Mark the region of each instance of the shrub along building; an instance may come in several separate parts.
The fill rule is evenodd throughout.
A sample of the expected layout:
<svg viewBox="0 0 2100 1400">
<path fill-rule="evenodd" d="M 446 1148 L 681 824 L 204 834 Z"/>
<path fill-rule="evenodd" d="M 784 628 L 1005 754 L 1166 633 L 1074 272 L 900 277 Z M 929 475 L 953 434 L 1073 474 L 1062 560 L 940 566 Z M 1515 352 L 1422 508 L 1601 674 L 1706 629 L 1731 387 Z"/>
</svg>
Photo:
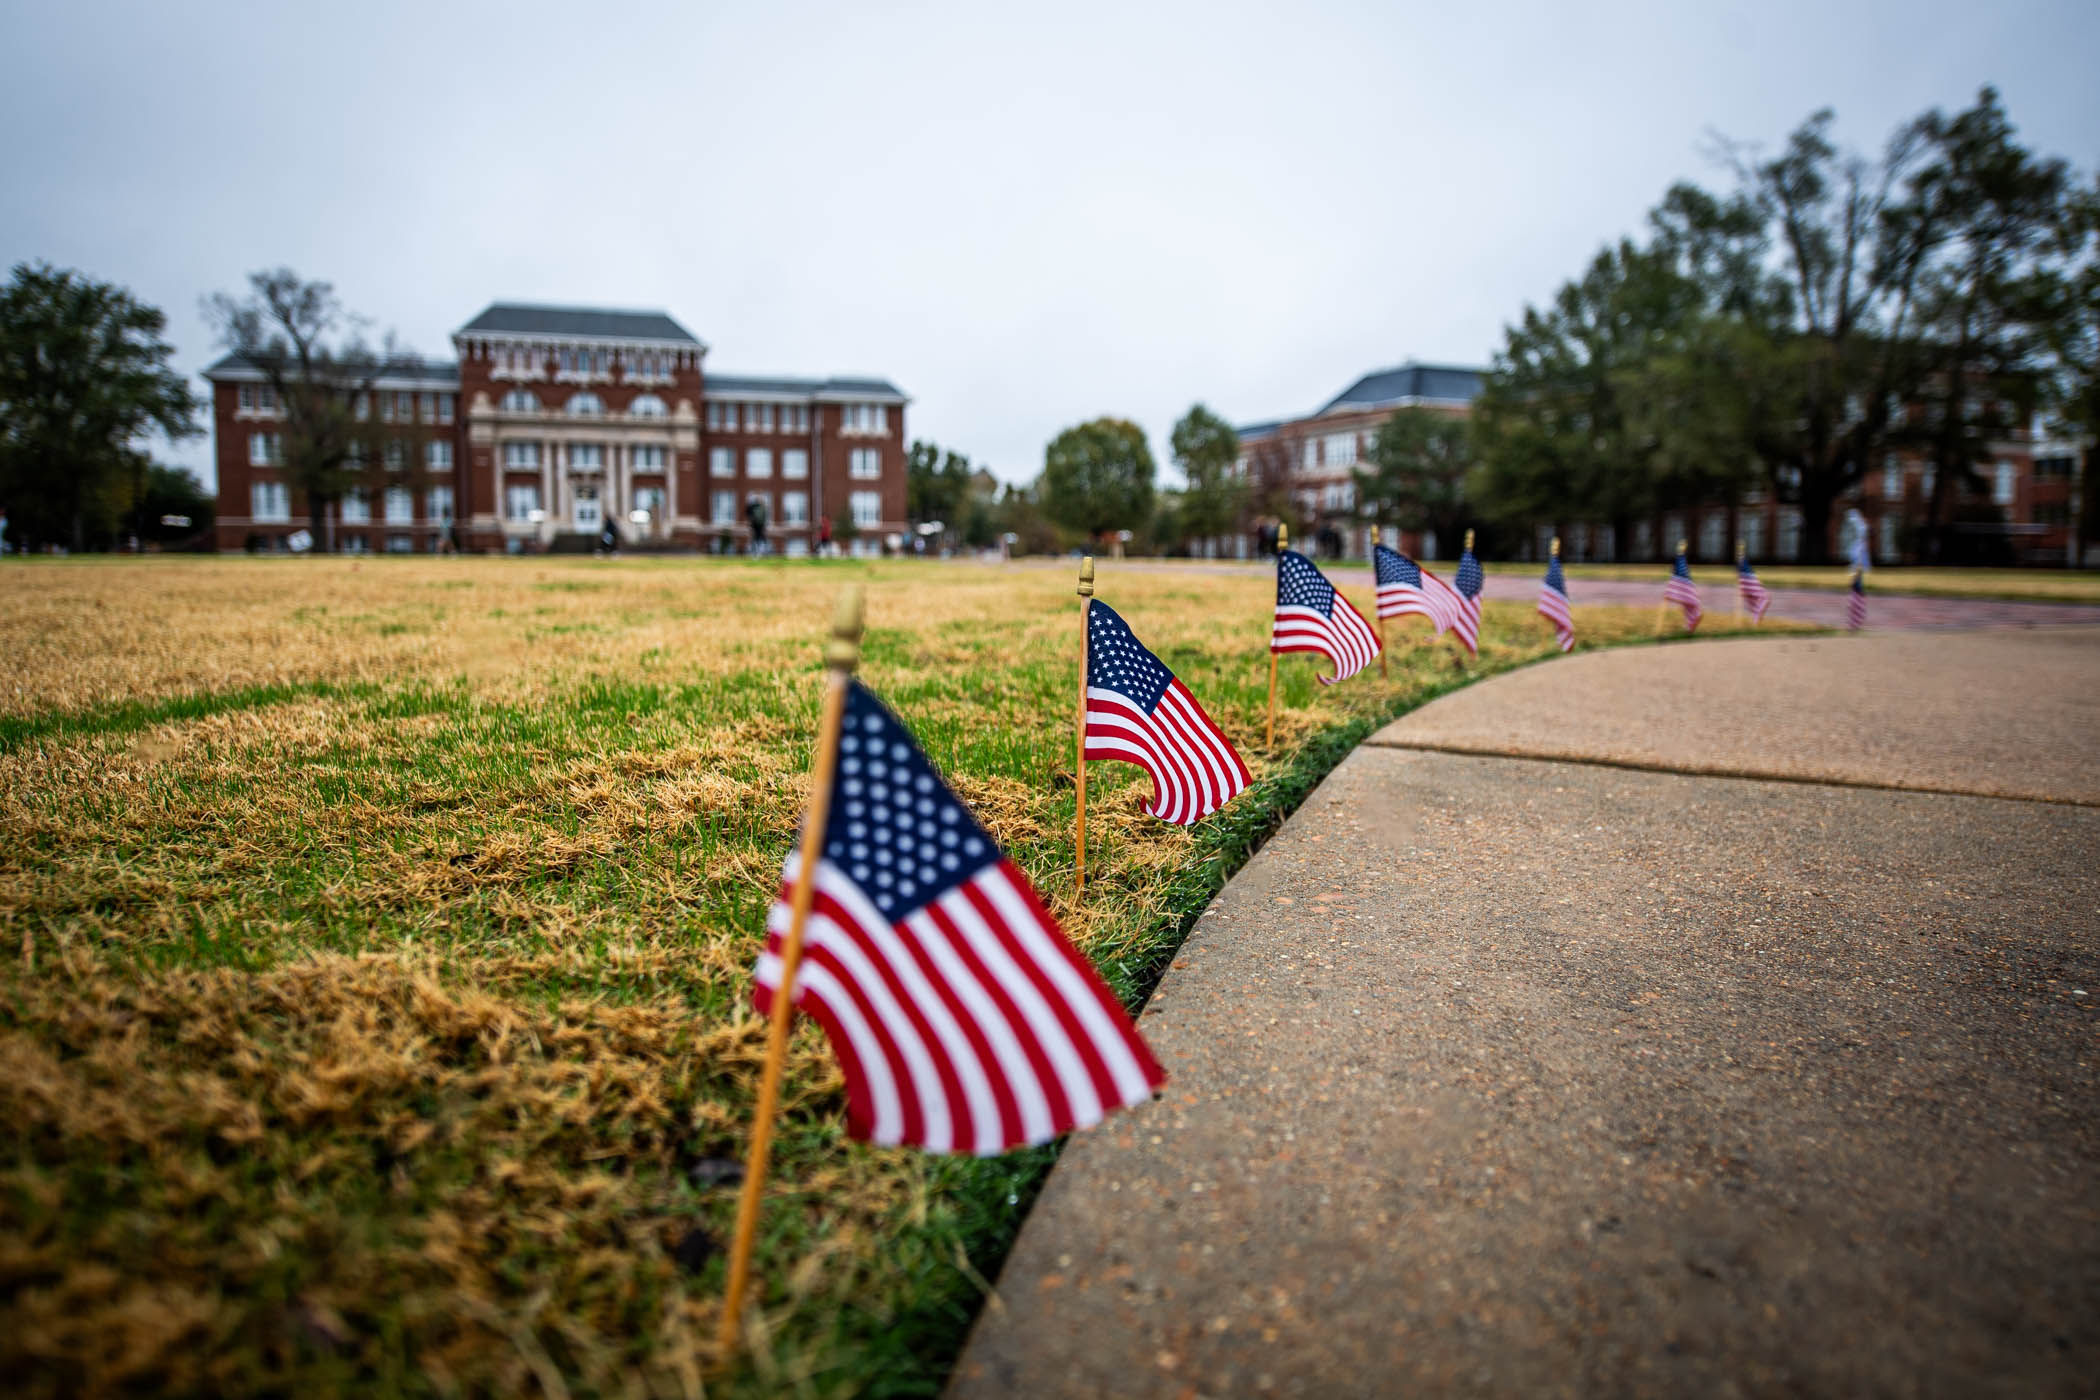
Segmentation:
<svg viewBox="0 0 2100 1400">
<path fill-rule="evenodd" d="M 462 548 L 488 552 L 588 546 L 610 525 L 626 545 L 749 550 L 756 504 L 772 548 L 794 556 L 812 551 L 823 520 L 851 553 L 873 553 L 905 529 L 905 396 L 886 380 L 871 378 L 762 378 L 713 374 L 704 367 L 709 348 L 666 313 L 500 304 L 489 306 L 453 335 L 457 362 L 402 362 L 377 375 L 353 407 L 359 423 L 371 423 L 372 484 L 347 493 L 322 526 L 282 472 L 281 408 L 262 369 L 233 355 L 212 366 L 219 548 L 279 550 L 301 529 L 348 552 L 429 552 L 455 537 Z"/>
<path fill-rule="evenodd" d="M 1239 475 L 1251 485 L 1256 511 L 1287 494 L 1306 546 L 1331 555 L 1368 556 L 1373 526 L 1359 517 L 1354 471 L 1367 462 L 1377 430 L 1395 411 L 1409 407 L 1468 418 L 1485 381 L 1481 369 L 1411 363 L 1366 374 L 1311 415 L 1240 426 Z M 1959 482 L 1941 495 L 1948 562 L 2062 563 L 2074 545 L 2072 523 L 2079 509 L 2075 481 L 2080 443 L 2050 439 L 2023 425 L 1989 443 L 1989 461 L 1979 467 L 1980 490 Z M 1802 510 L 1759 481 L 1732 503 L 1723 501 L 1657 511 L 1619 526 L 1574 518 L 1532 524 L 1503 539 L 1507 550 L 1543 560 L 1556 533 L 1571 561 L 1652 561 L 1666 558 L 1684 538 L 1694 560 L 1732 561 L 1738 540 L 1755 560 L 1789 562 L 1804 557 Z M 1840 546 L 1846 511 L 1857 508 L 1867 523 L 1869 548 L 1876 563 L 1917 561 L 1936 483 L 1934 469 L 1922 451 L 1898 450 L 1842 495 L 1825 526 L 1833 557 Z M 1437 539 L 1433 531 L 1401 531 L 1398 547 L 1425 559 L 1455 556 L 1459 542 Z M 1191 541 L 1192 552 L 1210 557 L 1247 557 L 1254 549 L 1252 528 L 1237 537 Z M 1493 503 L 1482 501 L 1481 516 L 1495 518 Z"/>
</svg>

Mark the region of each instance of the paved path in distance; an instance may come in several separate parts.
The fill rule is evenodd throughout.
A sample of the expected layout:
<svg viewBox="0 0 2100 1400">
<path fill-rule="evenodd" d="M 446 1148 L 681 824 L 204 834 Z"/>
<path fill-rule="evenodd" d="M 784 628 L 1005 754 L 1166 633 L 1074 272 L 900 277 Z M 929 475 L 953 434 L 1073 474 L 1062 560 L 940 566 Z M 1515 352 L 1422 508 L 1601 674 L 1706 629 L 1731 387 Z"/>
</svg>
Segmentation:
<svg viewBox="0 0 2100 1400">
<path fill-rule="evenodd" d="M 2100 632 L 1889 639 L 1700 643 L 1559 659 L 1443 699 L 1390 728 L 1347 760 L 1206 911 L 1139 1023 L 1172 1076 L 1160 1099 L 1073 1140 L 1023 1230 L 951 1383 L 953 1395 L 2090 1394 L 2100 1350 L 2100 808 L 2084 806 L 2100 772 L 2100 737 L 2078 706 L 2100 689 Z M 1614 767 L 1716 755 L 1752 777 Z M 1482 730 L 1498 734 L 1505 757 L 1418 746 Z M 1978 754 L 1973 715 L 2036 742 Z M 1968 795 L 1980 772 L 2044 801 Z M 1944 790 L 1914 791 L 1802 781 L 1819 773 Z M 1849 680 L 1858 718 L 1828 707 L 1831 674 Z M 1574 762 L 1530 757 L 1566 743 L 1571 721 L 1585 749 Z M 1745 716 L 1762 704 L 1779 717 L 1764 734 Z"/>
</svg>

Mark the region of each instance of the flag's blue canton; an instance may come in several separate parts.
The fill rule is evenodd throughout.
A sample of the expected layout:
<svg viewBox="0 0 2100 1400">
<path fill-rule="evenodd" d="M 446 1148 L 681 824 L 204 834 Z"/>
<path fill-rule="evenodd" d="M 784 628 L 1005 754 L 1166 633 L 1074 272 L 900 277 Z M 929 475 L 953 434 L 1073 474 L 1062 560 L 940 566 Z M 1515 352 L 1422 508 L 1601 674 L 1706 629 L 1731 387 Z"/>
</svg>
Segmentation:
<svg viewBox="0 0 2100 1400">
<path fill-rule="evenodd" d="M 1456 588 L 1460 595 L 1468 599 L 1478 596 L 1484 586 L 1484 573 L 1475 555 L 1469 548 L 1464 552 L 1455 577 Z"/>
<path fill-rule="evenodd" d="M 1313 609 L 1323 615 L 1332 615 L 1335 593 L 1330 583 L 1308 559 L 1295 551 L 1287 550 L 1281 554 L 1278 587 L 1278 607 L 1292 606 Z"/>
<path fill-rule="evenodd" d="M 856 680 L 850 684 L 838 755 L 838 787 L 825 830 L 823 855 L 866 894 L 885 918 L 893 924 L 1001 858 L 996 844 L 941 781 L 899 720 Z"/>
<path fill-rule="evenodd" d="M 1754 570 L 1746 558 L 1738 561 L 1739 578 L 1750 578 L 1755 577 Z"/>
<path fill-rule="evenodd" d="M 1175 677 L 1134 635 L 1124 621 L 1107 605 L 1097 600 L 1089 607 L 1088 686 L 1114 691 L 1137 703 L 1145 712 L 1151 712 Z"/>
<path fill-rule="evenodd" d="M 1680 552 L 1676 557 L 1673 567 L 1673 576 L 1678 578 L 1687 580 L 1691 578 L 1687 559 L 1684 553 Z"/>
<path fill-rule="evenodd" d="M 1381 585 L 1399 584 L 1416 588 L 1422 587 L 1422 576 L 1419 568 L 1415 562 L 1403 555 L 1383 545 L 1375 545 L 1374 550 L 1376 582 Z"/>
<path fill-rule="evenodd" d="M 1565 595 L 1566 591 L 1564 575 L 1559 555 L 1552 555 L 1549 560 L 1549 564 L 1545 579 L 1545 585 Z"/>
</svg>

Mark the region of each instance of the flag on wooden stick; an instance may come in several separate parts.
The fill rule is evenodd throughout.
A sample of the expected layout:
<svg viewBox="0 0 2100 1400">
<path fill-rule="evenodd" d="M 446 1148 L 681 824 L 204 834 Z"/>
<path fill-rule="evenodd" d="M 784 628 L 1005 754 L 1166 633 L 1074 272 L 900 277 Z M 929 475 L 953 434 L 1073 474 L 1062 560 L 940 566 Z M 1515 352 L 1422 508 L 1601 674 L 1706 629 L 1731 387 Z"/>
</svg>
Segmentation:
<svg viewBox="0 0 2100 1400">
<path fill-rule="evenodd" d="M 1152 777 L 1154 792 L 1148 813 L 1163 820 L 1187 825 L 1214 812 L 1248 786 L 1252 779 L 1240 756 L 1181 681 L 1140 642 L 1119 614 L 1096 598 L 1089 610 L 1084 758 L 1118 760 L 1136 764 Z"/>
<path fill-rule="evenodd" d="M 1855 569 L 1851 577 L 1847 606 L 1847 629 L 1855 631 L 1864 628 L 1867 613 L 1863 571 Z"/>
<path fill-rule="evenodd" d="M 1770 594 L 1745 556 L 1738 560 L 1738 585 L 1739 597 L 1745 610 L 1749 613 L 1754 623 L 1760 623 L 1770 604 Z"/>
<path fill-rule="evenodd" d="M 1537 611 L 1553 626 L 1559 647 L 1564 652 L 1571 651 L 1574 641 L 1570 604 L 1560 557 L 1560 541 L 1556 537 L 1552 542 L 1548 568 L 1540 589 Z"/>
<path fill-rule="evenodd" d="M 1374 629 L 1307 557 L 1288 548 L 1279 552 L 1278 590 L 1272 630 L 1271 653 L 1312 652 L 1326 656 L 1335 667 L 1335 675 L 1317 678 L 1326 685 L 1355 675 L 1379 655 L 1381 649 Z"/>
<path fill-rule="evenodd" d="M 850 684 L 836 755 L 836 793 L 823 831 L 794 1001 L 820 1022 L 846 1076 L 848 1132 L 872 1143 L 988 1155 L 1048 1140 L 1148 1098 L 1165 1077 L 1119 1003 L 1058 927 L 1027 880 L 943 782 L 897 717 L 856 681 Z M 758 971 L 757 1005 L 768 1011 L 783 975 L 782 942 L 791 924 L 797 854 L 792 854 Z"/>
<path fill-rule="evenodd" d="M 1481 595 L 1484 588 L 1484 571 L 1473 550 L 1474 532 L 1467 530 L 1463 552 L 1455 577 L 1455 593 L 1457 600 L 1451 627 L 1470 652 L 1477 657 L 1481 609 Z"/>
<path fill-rule="evenodd" d="M 1703 615 L 1697 588 L 1689 569 L 1685 544 L 1680 542 L 1671 574 L 1665 585 L 1663 596 L 1665 604 L 1677 604 L 1682 610 L 1686 632 L 1695 631 Z"/>
<path fill-rule="evenodd" d="M 1449 585 L 1406 555 L 1381 544 L 1375 544 L 1373 554 L 1376 583 L 1376 611 L 1380 619 L 1414 615 L 1426 617 L 1439 635 L 1451 626 L 1460 604 L 1459 595 Z"/>
</svg>

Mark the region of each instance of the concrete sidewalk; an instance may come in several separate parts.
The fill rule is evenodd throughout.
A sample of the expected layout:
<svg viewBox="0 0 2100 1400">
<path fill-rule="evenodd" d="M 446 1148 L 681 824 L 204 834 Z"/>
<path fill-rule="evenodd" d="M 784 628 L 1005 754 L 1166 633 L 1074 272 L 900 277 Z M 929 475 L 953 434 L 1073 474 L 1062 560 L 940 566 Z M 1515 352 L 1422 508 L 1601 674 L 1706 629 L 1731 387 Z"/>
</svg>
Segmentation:
<svg viewBox="0 0 2100 1400">
<path fill-rule="evenodd" d="M 1162 1100 L 1073 1141 L 1028 1222 L 953 1379 L 960 1395 L 1538 1393 L 2084 1394 L 2100 1361 L 2100 809 L 2054 802 L 1711 776 L 1385 746 L 1453 732 L 1430 706 L 1350 757 L 1207 911 L 1140 1023 L 1172 1075 Z M 1675 755 L 1768 750 L 1733 733 L 1732 684 L 1812 698 L 1779 750 L 1787 778 L 1863 762 L 1852 727 L 1814 704 L 1813 656 L 1745 670 L 1733 643 L 1559 660 L 1461 693 L 1515 754 L 1559 741 L 1571 713 Z M 1845 674 L 1893 698 L 1872 724 L 1925 716 L 1903 741 L 1911 785 L 1962 786 L 1978 771 L 1964 739 L 1929 718 L 1980 706 L 2010 733 L 2048 734 L 2081 762 L 1992 761 L 2008 788 L 2081 801 L 2100 740 L 2061 691 L 2100 657 L 2100 639 L 2032 636 L 1979 662 L 1975 637 L 1939 638 L 1939 668 L 1842 639 Z M 1642 714 L 1657 656 L 1686 700 L 1659 718 Z M 1545 678 L 1553 704 L 1523 700 Z"/>
</svg>

